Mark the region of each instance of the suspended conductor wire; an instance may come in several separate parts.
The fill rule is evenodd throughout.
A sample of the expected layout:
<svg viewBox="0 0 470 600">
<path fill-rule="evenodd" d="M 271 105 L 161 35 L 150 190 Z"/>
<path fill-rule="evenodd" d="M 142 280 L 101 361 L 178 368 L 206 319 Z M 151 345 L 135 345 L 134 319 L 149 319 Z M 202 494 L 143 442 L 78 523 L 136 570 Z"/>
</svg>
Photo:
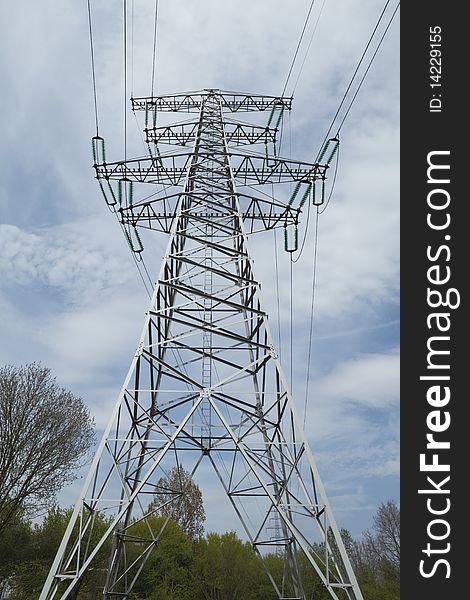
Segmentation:
<svg viewBox="0 0 470 600">
<path fill-rule="evenodd" d="M 142 144 L 144 148 L 144 152 L 145 154 L 149 150 L 151 155 L 153 154 L 152 153 L 149 147 L 145 141 L 142 130 L 139 123 L 135 110 L 133 113 L 135 120 Z"/>
<path fill-rule="evenodd" d="M 312 42 L 316 33 L 319 21 L 322 15 L 323 10 L 326 2 L 326 0 L 323 0 L 322 4 L 313 29 L 303 60 L 292 91 L 292 95 L 294 95 L 296 89 L 301 75 L 307 58 L 309 53 Z"/>
<path fill-rule="evenodd" d="M 134 0 L 131 0 L 131 60 L 131 99 L 134 94 L 134 12 L 135 14 L 134 5 Z"/>
<path fill-rule="evenodd" d="M 158 8 L 159 0 L 155 0 L 154 28 L 153 37 L 153 42 L 152 63 L 152 67 L 151 90 L 151 95 L 153 98 L 154 92 L 155 73 L 156 65 L 156 56 L 157 36 L 158 14 Z"/>
<path fill-rule="evenodd" d="M 123 35 L 124 57 L 124 160 L 127 161 L 127 0 L 123 0 Z M 127 189 L 126 192 L 127 195 Z"/>
<path fill-rule="evenodd" d="M 362 85 L 368 73 L 378 51 L 388 31 L 397 12 L 400 5 L 399 1 L 383 33 L 367 67 L 367 68 L 363 75 L 354 95 L 340 124 L 338 129 L 338 133 L 339 133 L 348 115 Z"/>
<path fill-rule="evenodd" d="M 370 36 L 366 46 L 359 61 L 348 85 L 341 101 L 332 120 L 328 130 L 318 152 L 315 162 L 317 162 L 319 155 L 325 144 L 342 107 L 351 88 L 368 50 L 378 28 L 381 22 L 387 8 L 391 0 L 387 0 L 383 9 L 380 15 Z"/>
<path fill-rule="evenodd" d="M 280 303 L 280 299 L 279 276 L 278 255 L 277 236 L 277 229 L 273 229 L 274 238 L 275 260 L 275 267 L 276 287 L 277 309 L 278 333 L 278 347 L 279 357 L 282 362 L 282 355 L 281 332 L 281 326 Z"/>
<path fill-rule="evenodd" d="M 297 57 L 303 38 L 310 16 L 312 10 L 315 2 L 315 0 L 312 0 L 302 30 L 296 49 L 294 55 L 285 83 L 281 96 L 284 96 L 287 88 L 288 83 L 292 73 Z"/>
<path fill-rule="evenodd" d="M 90 47 L 91 63 L 92 71 L 93 93 L 94 99 L 94 108 L 96 131 L 96 135 L 99 136 L 98 114 L 97 91 L 96 80 L 95 63 L 94 52 L 93 31 L 92 24 L 91 7 L 90 0 L 87 0 L 88 16 L 89 31 Z"/>
<path fill-rule="evenodd" d="M 292 259 L 289 261 L 290 265 L 290 391 L 293 396 L 293 334 L 293 264 Z"/>
<path fill-rule="evenodd" d="M 379 25 L 391 0 L 387 0 L 361 57 L 338 108 L 317 154 L 316 162 L 326 142 L 356 76 Z M 348 115 L 362 85 L 379 50 L 400 5 L 400 2 L 398 2 L 373 54 L 349 105 L 337 131 L 337 138 Z M 335 171 L 332 186 L 326 203 L 324 207 L 320 212 L 317 206 L 317 213 L 322 214 L 327 208 L 333 193 L 337 176 L 339 160 L 339 148 L 336 159 Z M 309 214 L 307 214 L 307 220 L 301 247 L 299 253 L 293 262 L 298 262 L 302 254 L 307 236 L 309 225 Z"/>
<path fill-rule="evenodd" d="M 149 281 L 152 287 L 153 287 L 153 283 L 148 270 L 145 262 L 143 256 L 141 256 L 140 258 L 140 262 L 141 261 L 146 274 Z"/>
<path fill-rule="evenodd" d="M 309 385 L 311 365 L 313 335 L 315 299 L 317 264 L 318 244 L 319 220 L 319 212 L 317 209 L 315 220 L 314 251 L 313 257 L 312 274 L 311 302 L 310 313 L 309 338 L 308 351 L 307 368 L 305 394 L 304 405 L 303 425 L 305 430 L 309 390 Z"/>
<path fill-rule="evenodd" d="M 99 136 L 99 127 L 98 108 L 97 93 L 96 76 L 93 29 L 92 23 L 91 4 L 90 0 L 87 0 L 88 22 L 89 28 L 90 50 L 92 74 L 93 89 L 95 122 L 96 130 L 96 135 Z M 127 93 L 126 84 L 127 79 L 126 64 L 127 60 L 126 41 L 126 1 L 124 0 L 124 81 L 125 110 L 127 105 L 126 97 Z M 134 252 L 131 252 L 135 264 L 145 289 L 149 297 L 151 297 L 151 293 L 148 288 L 145 278 L 140 268 L 139 263 Z M 152 285 L 151 279 L 143 259 L 141 260 L 142 264 L 148 279 Z M 124 228 L 118 217 L 117 213 L 113 211 L 115 214 L 124 236 L 125 238 L 125 233 Z M 126 124 L 125 126 L 125 152 L 126 150 Z M 124 117 L 126 123 L 126 111 L 124 111 Z"/>
<path fill-rule="evenodd" d="M 289 110 L 288 117 L 288 126 L 289 146 L 289 153 L 288 157 L 291 161 L 292 157 L 292 130 L 291 117 L 291 113 Z"/>
</svg>

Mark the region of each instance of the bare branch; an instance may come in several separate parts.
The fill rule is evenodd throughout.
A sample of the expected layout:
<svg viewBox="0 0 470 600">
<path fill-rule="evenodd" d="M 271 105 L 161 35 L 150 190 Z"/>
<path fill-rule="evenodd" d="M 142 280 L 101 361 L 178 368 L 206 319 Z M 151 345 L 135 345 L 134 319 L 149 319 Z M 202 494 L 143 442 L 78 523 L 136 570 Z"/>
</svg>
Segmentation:
<svg viewBox="0 0 470 600">
<path fill-rule="evenodd" d="M 74 396 L 70 391 L 59 387 L 48 368 L 33 363 L 21 367 L 5 366 L 0 369 L 0 532 L 20 508 L 28 515 L 38 514 L 53 503 L 57 492 L 65 485 L 76 478 L 74 471 L 83 464 L 84 459 L 94 440 L 93 421 L 82 399 Z"/>
</svg>

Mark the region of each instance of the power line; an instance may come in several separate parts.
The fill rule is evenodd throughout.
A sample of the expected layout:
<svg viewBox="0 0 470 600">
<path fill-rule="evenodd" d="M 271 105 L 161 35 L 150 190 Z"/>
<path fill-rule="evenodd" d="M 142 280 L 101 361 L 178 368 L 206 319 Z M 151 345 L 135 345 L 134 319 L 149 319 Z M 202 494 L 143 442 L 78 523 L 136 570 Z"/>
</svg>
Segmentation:
<svg viewBox="0 0 470 600">
<path fill-rule="evenodd" d="M 94 108 L 96 131 L 96 135 L 99 136 L 98 113 L 97 95 L 96 80 L 95 66 L 94 51 L 93 34 L 92 21 L 90 0 L 87 0 L 88 18 L 89 29 L 90 49 L 91 60 L 92 76 L 93 86 Z"/>
<path fill-rule="evenodd" d="M 96 135 L 99 136 L 98 102 L 97 97 L 96 73 L 95 62 L 94 41 L 92 21 L 91 4 L 90 0 L 87 0 L 87 5 L 89 32 L 91 62 L 93 90 L 95 123 L 96 129 Z M 127 140 L 127 120 L 126 116 L 127 102 L 127 46 L 126 37 L 127 31 L 126 4 L 126 0 L 124 0 L 124 9 L 123 13 L 124 21 L 124 108 L 124 120 L 125 124 L 124 131 L 124 138 L 125 154 L 127 154 L 126 150 Z M 151 293 L 149 290 L 135 253 L 131 250 L 132 257 L 147 294 L 151 298 Z M 141 258 L 142 266 L 149 281 L 152 289 L 153 284 L 142 256 Z M 123 224 L 120 222 L 116 211 L 111 211 L 114 212 L 124 237 L 126 237 Z M 132 0 L 132 12 L 134 8 L 134 0 Z M 132 28 L 133 26 L 133 13 L 132 15 Z"/>
<path fill-rule="evenodd" d="M 367 52 L 389 4 L 391 0 L 387 0 L 370 37 L 341 101 L 339 106 L 332 120 L 315 160 L 317 162 L 320 154 L 326 142 L 341 109 L 346 99 L 348 93 L 354 81 Z M 342 119 L 338 128 L 336 136 L 338 137 L 341 129 L 361 88 L 364 81 L 387 33 L 398 9 L 401 3 L 398 2 L 378 43 L 365 71 Z M 338 150 L 333 181 L 328 198 L 325 205 L 320 212 L 317 206 L 317 216 L 325 211 L 331 199 L 335 185 L 337 176 L 339 160 L 339 150 Z M 292 262 L 297 263 L 302 254 L 308 233 L 309 225 L 309 213 L 307 213 L 307 218 L 305 230 L 300 250 L 298 255 Z"/>
<path fill-rule="evenodd" d="M 332 120 L 328 130 L 318 152 L 315 162 L 319 161 L 319 156 L 325 144 L 350 90 L 374 37 L 389 4 L 391 0 L 387 0 L 383 9 L 377 21 L 370 37 L 348 85 L 338 108 Z M 348 115 L 362 85 L 379 50 L 400 5 L 400 2 L 398 2 L 373 54 L 349 105 L 340 123 L 336 136 L 338 137 L 341 129 Z M 332 186 L 326 203 L 324 207 L 320 212 L 317 206 L 317 217 L 325 211 L 331 199 L 336 182 L 339 160 L 339 151 L 336 158 L 335 171 Z M 309 228 L 309 223 L 310 211 L 308 210 L 305 230 L 299 253 L 296 258 L 291 261 L 295 263 L 300 259 L 304 248 Z M 298 77 L 296 83 L 297 86 Z"/>
<path fill-rule="evenodd" d="M 152 67 L 151 90 L 151 95 L 153 98 L 154 92 L 155 73 L 156 61 L 156 54 L 157 36 L 158 14 L 158 8 L 159 0 L 155 0 L 155 6 L 154 25 L 153 42 L 152 63 Z"/>
<path fill-rule="evenodd" d="M 147 294 L 148 294 L 149 298 L 151 298 L 151 293 L 148 288 L 144 277 L 141 271 L 136 257 L 134 251 L 130 250 L 135 264 L 138 272 L 143 284 Z M 115 214 L 117 221 L 118 222 L 124 237 L 124 238 L 128 239 L 126 237 L 124 226 L 119 219 L 118 215 L 115 211 L 114 215 Z M 148 276 L 148 271 L 147 274 Z"/>
<path fill-rule="evenodd" d="M 291 65 L 287 76 L 283 90 L 281 95 L 284 96 L 287 88 L 288 83 L 294 67 L 295 63 L 301 44 L 304 35 L 310 16 L 315 0 L 312 0 L 305 20 L 299 40 L 297 45 Z"/>
<path fill-rule="evenodd" d="M 134 13 L 135 11 L 134 0 L 131 0 L 131 99 L 134 94 Z"/>
<path fill-rule="evenodd" d="M 319 219 L 319 212 L 318 209 L 316 213 L 315 226 L 314 249 L 312 272 L 312 280 L 311 303 L 310 315 L 309 336 L 307 368 L 304 407 L 303 425 L 305 430 L 307 410 L 309 389 L 309 383 L 311 364 L 311 360 L 313 336 L 314 315 L 316 282 L 317 265 L 318 243 Z"/>
<path fill-rule="evenodd" d="M 305 428 L 308 402 L 311 362 L 315 308 L 315 300 L 317 265 L 319 223 L 319 215 L 325 212 L 332 196 L 336 181 L 339 161 L 339 149 L 338 147 L 335 169 L 332 186 L 327 200 L 324 207 L 320 212 L 317 208 L 315 223 L 314 252 L 312 270 L 312 280 L 311 303 L 309 333 L 308 355 L 304 405 L 303 424 Z M 355 93 L 338 128 L 337 135 L 338 136 L 362 85 L 367 75 L 381 45 L 389 29 L 401 2 L 398 2 L 381 37 L 357 88 Z M 344 101 L 373 38 L 390 0 L 388 0 L 379 18 L 352 78 L 323 142 L 323 146 L 331 130 Z"/>
<path fill-rule="evenodd" d="M 353 97 L 343 118 L 338 129 L 338 133 L 339 133 L 348 115 L 362 85 L 368 73 L 378 51 L 389 29 L 397 11 L 400 5 L 399 1 L 384 31 L 374 52 L 369 63 L 365 72 Z"/>
<path fill-rule="evenodd" d="M 123 54 L 124 60 L 124 160 L 127 160 L 127 0 L 123 0 L 123 40 L 124 50 Z"/>
<path fill-rule="evenodd" d="M 290 390 L 293 395 L 293 264 L 292 259 L 289 261 L 290 265 Z"/>
<path fill-rule="evenodd" d="M 276 292 L 277 304 L 277 310 L 278 332 L 278 349 L 280 360 L 282 360 L 282 339 L 281 330 L 282 328 L 281 323 L 280 300 L 279 275 L 278 255 L 277 234 L 277 229 L 274 228 L 273 231 L 274 239 L 275 261 Z"/>
<path fill-rule="evenodd" d="M 292 95 L 294 95 L 296 89 L 301 75 L 313 40 L 318 26 L 319 21 L 322 15 L 326 0 L 323 0 L 322 4 L 313 29 L 303 60 L 293 88 Z"/>
<path fill-rule="evenodd" d="M 334 124 L 345 101 L 350 89 L 353 84 L 357 74 L 360 68 L 372 41 L 390 2 L 390 0 L 387 0 L 383 9 L 377 21 L 359 61 L 348 85 L 341 101 L 332 120 L 328 130 L 322 143 L 317 154 L 316 162 L 318 159 L 318 157 L 323 147 L 329 136 Z"/>
</svg>

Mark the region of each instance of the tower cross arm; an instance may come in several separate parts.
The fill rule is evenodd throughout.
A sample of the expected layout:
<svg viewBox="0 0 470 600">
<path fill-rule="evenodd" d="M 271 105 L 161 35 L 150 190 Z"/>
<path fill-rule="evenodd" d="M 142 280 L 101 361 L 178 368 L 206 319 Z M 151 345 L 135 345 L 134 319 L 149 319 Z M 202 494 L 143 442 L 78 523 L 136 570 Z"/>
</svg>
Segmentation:
<svg viewBox="0 0 470 600">
<path fill-rule="evenodd" d="M 325 179 L 328 166 L 317 163 L 309 163 L 276 157 L 261 155 L 251 155 L 234 152 L 229 152 L 232 162 L 233 175 L 241 185 L 255 184 L 278 183 L 285 181 L 292 181 L 309 183 L 319 179 Z M 192 156 L 192 152 L 181 152 L 177 153 L 164 154 L 109 163 L 95 164 L 96 178 L 110 180 L 128 180 L 136 182 L 182 185 L 185 179 L 185 174 Z M 204 160 L 204 153 L 202 150 L 199 154 L 200 159 Z"/>
<path fill-rule="evenodd" d="M 325 179 L 328 168 L 328 165 L 324 165 L 317 163 L 310 163 L 277 157 L 262 155 L 255 155 L 231 152 L 232 164 L 233 173 L 239 184 L 254 184 L 279 183 L 283 181 L 290 181 L 310 183 L 318 179 Z"/>
<path fill-rule="evenodd" d="M 298 224 L 301 212 L 300 208 L 269 198 L 264 198 L 238 193 L 242 219 L 249 223 L 247 231 L 250 233 Z M 166 232 L 170 231 L 171 225 L 176 217 L 176 203 L 181 194 L 172 194 L 167 196 L 163 193 L 149 199 L 126 206 L 121 207 L 119 211 L 121 222 L 125 224 Z M 223 213 L 217 206 L 215 200 L 210 211 L 204 216 L 200 215 L 198 219 L 202 222 L 211 222 L 215 219 L 237 213 L 236 209 L 225 207 Z M 197 194 L 185 194 L 188 198 L 192 197 L 194 204 L 198 201 Z M 210 209 L 211 204 L 206 197 L 206 203 Z"/>
<path fill-rule="evenodd" d="M 174 154 L 150 156 L 94 165 L 97 179 L 114 180 L 127 180 L 142 183 L 150 183 L 178 185 L 182 185 L 184 182 L 186 171 L 193 156 L 191 152 L 182 152 Z"/>
<path fill-rule="evenodd" d="M 225 130 L 226 139 L 228 144 L 239 145 L 243 145 L 261 143 L 275 143 L 277 130 L 276 128 L 262 126 L 232 121 L 226 121 Z M 185 146 L 194 141 L 198 128 L 198 121 L 192 120 L 187 122 L 144 129 L 147 143 L 160 143 Z"/>
<path fill-rule="evenodd" d="M 263 111 L 275 108 L 290 110 L 292 105 L 293 97 L 263 95 L 232 92 L 217 90 L 204 90 L 200 91 L 166 95 L 131 98 L 133 111 L 144 111 L 155 110 L 166 112 L 199 112 L 200 107 L 204 98 L 211 94 L 217 96 L 220 100 L 222 109 L 231 112 L 242 112 Z"/>
</svg>

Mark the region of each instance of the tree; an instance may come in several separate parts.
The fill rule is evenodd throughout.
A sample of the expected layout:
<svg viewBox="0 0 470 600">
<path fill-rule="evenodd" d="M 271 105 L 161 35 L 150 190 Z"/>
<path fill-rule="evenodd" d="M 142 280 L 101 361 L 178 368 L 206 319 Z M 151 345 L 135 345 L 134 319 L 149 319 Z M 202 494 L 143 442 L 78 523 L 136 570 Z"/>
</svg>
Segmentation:
<svg viewBox="0 0 470 600">
<path fill-rule="evenodd" d="M 0 598 L 7 597 L 7 593 L 11 588 L 13 577 L 19 566 L 22 562 L 33 558 L 34 553 L 32 546 L 33 529 L 30 522 L 24 519 L 20 511 L 17 512 L 4 529 L 0 537 Z"/>
<path fill-rule="evenodd" d="M 0 591 L 2 583 L 2 572 L 9 591 L 8 599 L 13 600 L 23 600 L 38 597 L 45 581 L 51 565 L 70 519 L 73 508 L 64 509 L 57 507 L 51 507 L 42 522 L 33 526 L 28 522 L 22 521 L 18 514 L 9 522 L 4 531 L 7 537 L 9 531 L 19 536 L 17 543 L 18 547 L 12 561 L 2 555 L 2 537 L 0 537 Z M 69 598 L 84 600 L 96 600 L 96 590 L 103 588 L 112 542 L 108 540 L 98 553 L 97 562 L 93 568 L 88 569 L 80 582 L 76 585 Z M 96 541 L 109 526 L 109 522 L 101 513 L 96 513 L 92 540 Z M 59 584 L 58 596 L 60 596 L 69 582 Z M 67 552 L 72 548 L 70 543 Z"/>
<path fill-rule="evenodd" d="M 384 600 L 398 600 L 400 592 L 400 510 L 394 501 L 380 504 L 373 518 L 373 528 L 364 532 L 364 540 L 360 545 L 361 554 L 360 558 L 359 579 L 366 599 L 371 598 L 380 598 Z"/>
<path fill-rule="evenodd" d="M 27 517 L 39 514 L 54 502 L 56 494 L 63 486 L 76 478 L 75 470 L 79 467 L 94 441 L 93 421 L 82 399 L 75 396 L 69 391 L 58 386 L 49 369 L 35 363 L 19 367 L 5 366 L 0 369 L 0 533 L 20 509 Z"/>
<path fill-rule="evenodd" d="M 138 520 L 129 528 L 129 536 L 137 539 L 148 536 L 149 526 L 154 533 L 163 530 L 158 542 L 153 549 L 133 589 L 133 594 L 130 598 L 146 598 L 154 600 L 192 600 L 194 596 L 194 572 L 193 565 L 194 561 L 193 550 L 194 543 L 188 535 L 182 532 L 179 526 L 171 519 L 167 524 L 165 516 L 151 515 L 146 521 Z M 142 546 L 138 540 L 133 544 L 129 543 L 126 550 L 127 556 L 127 562 L 130 566 L 136 558 L 142 553 Z M 129 579 L 135 572 L 131 571 L 129 575 Z"/>
<path fill-rule="evenodd" d="M 256 600 L 256 598 L 273 598 L 271 589 L 266 586 L 267 577 L 258 558 L 255 554 L 251 545 L 240 540 L 234 531 L 221 534 L 215 533 L 209 533 L 206 538 L 200 541 L 196 548 L 196 567 L 197 579 L 195 583 L 197 590 L 197 597 L 209 600 Z M 269 589 L 268 596 L 264 593 Z"/>
<path fill-rule="evenodd" d="M 157 484 L 158 493 L 156 492 L 153 500 L 149 506 L 149 510 L 153 510 L 158 514 L 163 516 L 170 517 L 176 522 L 182 531 L 194 540 L 198 539 L 203 535 L 204 529 L 203 524 L 205 520 L 205 514 L 203 503 L 202 494 L 199 487 L 193 480 L 190 474 L 180 465 L 172 468 L 165 477 L 160 478 Z"/>
<path fill-rule="evenodd" d="M 372 531 L 366 531 L 365 534 L 366 541 L 377 560 L 386 561 L 398 569 L 400 565 L 400 510 L 394 501 L 380 504 L 373 518 L 373 526 Z"/>
</svg>

